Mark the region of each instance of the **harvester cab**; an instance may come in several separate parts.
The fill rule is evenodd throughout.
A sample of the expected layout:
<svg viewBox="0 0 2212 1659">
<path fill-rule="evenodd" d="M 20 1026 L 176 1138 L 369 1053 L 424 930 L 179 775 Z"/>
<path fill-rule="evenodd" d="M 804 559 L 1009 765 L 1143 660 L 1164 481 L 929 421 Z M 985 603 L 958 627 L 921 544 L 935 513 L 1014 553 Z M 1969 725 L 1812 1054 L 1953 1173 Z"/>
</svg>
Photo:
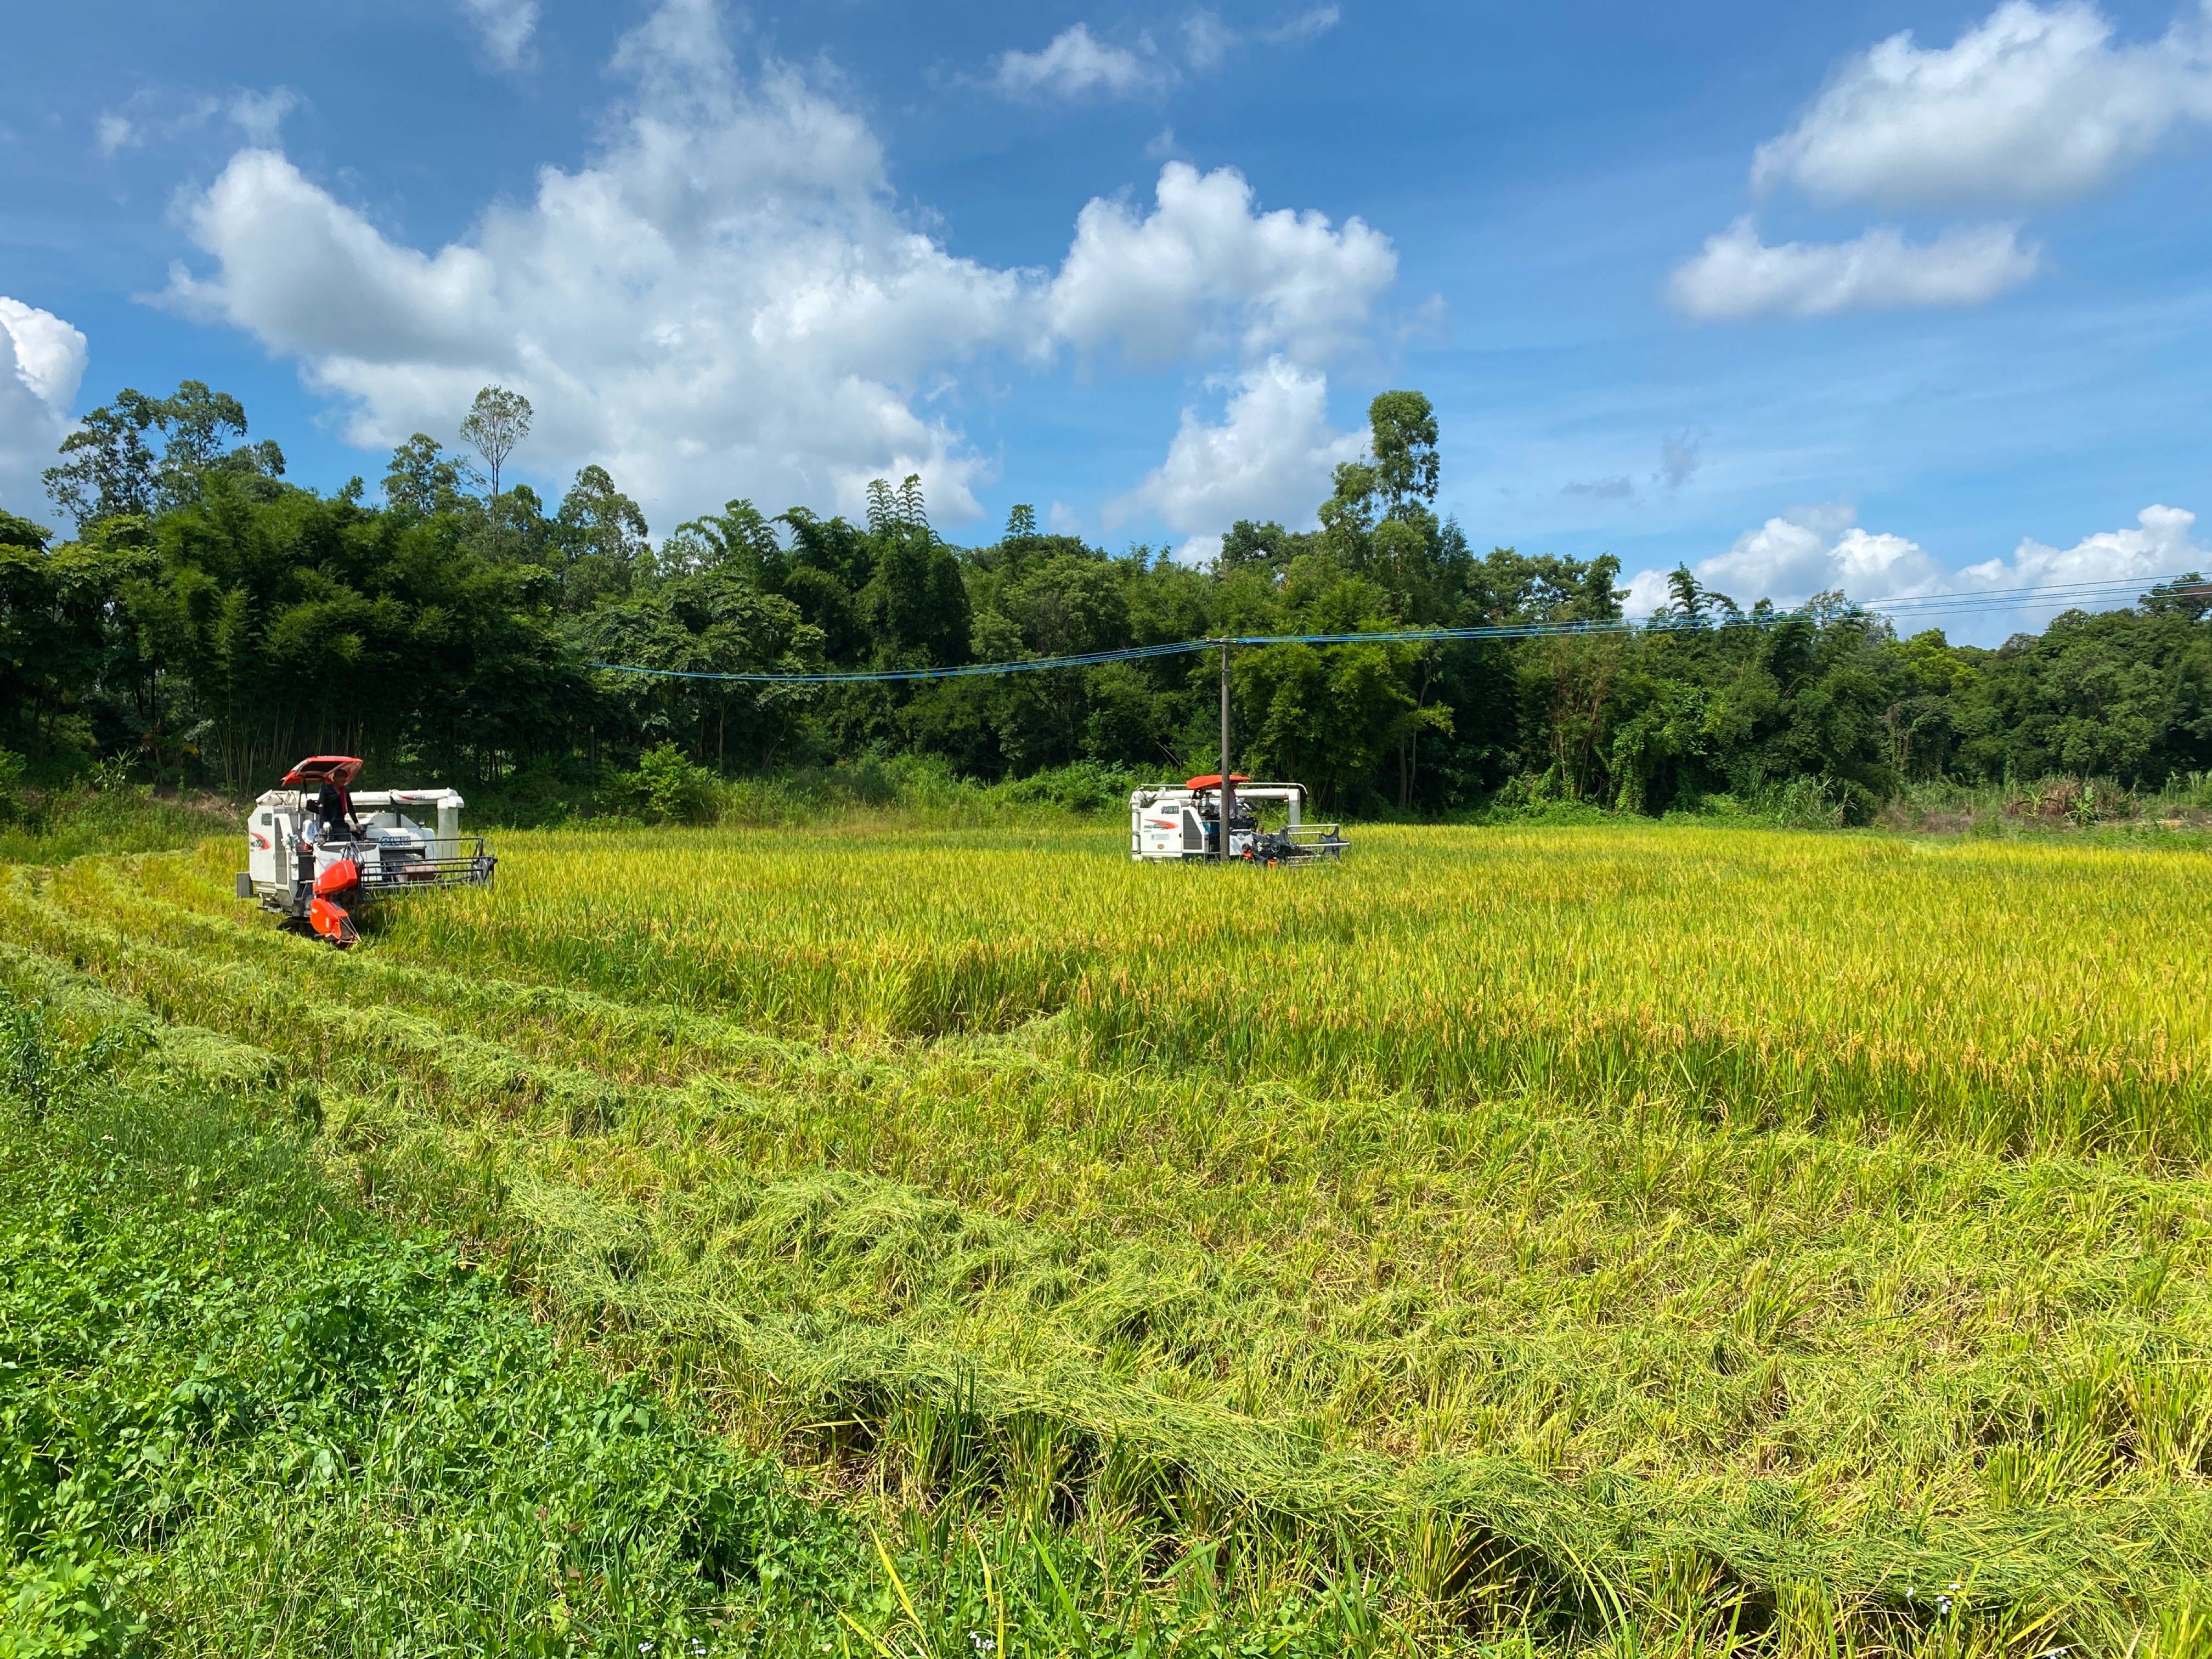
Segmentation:
<svg viewBox="0 0 2212 1659">
<path fill-rule="evenodd" d="M 365 905 L 394 896 L 460 885 L 489 886 L 497 866 L 483 837 L 462 837 L 458 823 L 465 800 L 450 788 L 348 793 L 363 763 L 356 757 L 319 755 L 301 762 L 256 801 L 247 818 L 248 869 L 236 877 L 236 892 L 343 949 L 356 941 L 354 917 Z M 318 811 L 324 789 L 333 789 L 341 810 L 332 816 Z"/>
<path fill-rule="evenodd" d="M 1231 859 L 1273 866 L 1309 863 L 1339 858 L 1347 843 L 1338 823 L 1304 823 L 1304 787 L 1296 783 L 1254 782 L 1232 773 L 1225 845 L 1222 819 L 1222 778 L 1218 773 L 1191 777 L 1181 787 L 1163 786 L 1133 791 L 1130 798 L 1132 860 L 1139 861 Z M 1273 828 L 1262 826 L 1262 808 L 1271 805 L 1286 807 L 1286 823 Z"/>
</svg>

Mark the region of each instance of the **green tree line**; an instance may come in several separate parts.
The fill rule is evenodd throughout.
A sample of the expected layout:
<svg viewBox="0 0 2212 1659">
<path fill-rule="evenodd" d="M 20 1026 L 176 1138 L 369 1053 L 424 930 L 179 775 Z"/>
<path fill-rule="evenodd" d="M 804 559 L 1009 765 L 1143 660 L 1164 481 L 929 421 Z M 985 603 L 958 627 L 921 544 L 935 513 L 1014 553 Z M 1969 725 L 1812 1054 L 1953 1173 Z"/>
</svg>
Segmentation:
<svg viewBox="0 0 2212 1659">
<path fill-rule="evenodd" d="M 151 780 L 249 793 L 305 752 L 362 753 L 381 775 L 481 784 L 536 775 L 574 789 L 664 745 L 730 775 L 908 752 L 938 756 L 963 775 L 991 781 L 1081 762 L 1162 775 L 1207 769 L 1215 748 L 1218 663 L 1208 654 L 920 684 L 773 686 L 616 674 L 597 662 L 708 673 L 944 665 L 1089 653 L 1200 637 L 1618 620 L 1618 562 L 1473 549 L 1457 523 L 1437 515 L 1437 422 L 1421 393 L 1392 391 L 1374 400 L 1368 459 L 1340 465 L 1314 531 L 1239 521 L 1205 568 L 1140 546 L 1116 554 L 1039 528 L 1024 506 L 988 545 L 954 547 L 933 529 L 917 479 L 872 484 L 861 523 L 795 507 L 773 516 L 740 498 L 653 541 L 641 511 L 601 466 L 584 466 L 556 502 L 516 482 L 496 489 L 465 459 L 419 434 L 392 453 L 376 502 L 362 478 L 327 496 L 287 482 L 278 446 L 250 442 L 238 401 L 192 381 L 166 399 L 127 391 L 84 419 L 47 478 L 73 536 L 0 510 L 0 744 L 52 773 L 120 760 Z M 1918 779 L 1981 783 L 2064 773 L 2149 786 L 2212 768 L 2212 625 L 2194 579 L 2147 594 L 2134 609 L 2065 615 L 1994 650 L 1953 644 L 1934 629 L 1908 636 L 1836 593 L 1788 616 L 1702 590 L 1686 568 L 1673 575 L 1667 629 L 1477 641 L 1244 648 L 1233 663 L 1240 766 L 1304 781 L 1333 811 L 1449 811 L 1506 795 L 1656 812 L 1723 793 L 1750 801 L 1808 783 L 1854 816 Z M 463 428 L 495 470 L 529 434 L 527 403 L 489 387 Z"/>
</svg>

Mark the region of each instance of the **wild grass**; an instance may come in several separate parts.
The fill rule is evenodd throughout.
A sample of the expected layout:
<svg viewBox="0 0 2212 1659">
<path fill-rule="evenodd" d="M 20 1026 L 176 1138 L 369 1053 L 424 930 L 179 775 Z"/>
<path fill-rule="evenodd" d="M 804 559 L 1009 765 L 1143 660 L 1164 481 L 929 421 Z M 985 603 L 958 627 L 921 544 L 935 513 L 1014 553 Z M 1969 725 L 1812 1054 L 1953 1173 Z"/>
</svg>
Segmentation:
<svg viewBox="0 0 2212 1659">
<path fill-rule="evenodd" d="M 830 832 L 558 834 L 510 838 L 500 887 L 399 913 L 346 957 L 278 934 L 228 899 L 228 850 L 16 873 L 0 894 L 0 979 L 144 1031 L 153 1050 L 226 1066 L 240 1043 L 319 1095 L 331 1164 L 385 1213 L 457 1227 L 501 1257 L 554 1322 L 618 1369 L 636 1365 L 753 1448 L 830 1471 L 893 1512 L 1012 1514 L 1255 1562 L 1288 1583 L 1323 1557 L 1380 1575 L 1408 1644 L 1533 1630 L 1540 1644 L 1752 1641 L 1764 1651 L 2142 1650 L 2212 1571 L 2212 1190 L 2206 1182 L 2202 855 L 2167 850 L 1654 828 L 1371 831 L 1339 871 L 1132 869 L 1115 826 L 917 834 L 858 823 Z"/>
<path fill-rule="evenodd" d="M 55 864 L 88 854 L 112 855 L 185 848 L 205 838 L 234 832 L 240 816 L 213 798 L 157 798 L 148 789 L 113 778 L 98 785 L 44 793 L 0 790 L 0 863 Z"/>
<path fill-rule="evenodd" d="M 1887 829 L 2004 837 L 2055 833 L 2105 841 L 2167 841 L 2178 831 L 2200 836 L 2212 823 L 2212 774 L 2191 773 L 2171 775 L 2161 787 L 2131 787 L 2108 778 L 2057 775 L 2033 780 L 1971 786 L 1938 779 L 1907 783 L 1882 806 L 1876 820 Z"/>
<path fill-rule="evenodd" d="M 130 1071 L 126 1024 L 82 1042 L 41 1001 L 0 1002 L 0 1651 L 9 1655 L 526 1653 L 609 1656 L 881 1651 L 908 1653 L 1262 1651 L 1316 1656 L 1371 1650 L 1386 1626 L 1358 1581 L 1317 1577 L 1315 1589 L 1248 1587 L 1197 1558 L 1155 1583 L 1127 1540 L 1095 1527 L 1079 1539 L 1015 1522 L 963 1525 L 910 1510 L 870 1526 L 801 1491 L 784 1471 L 699 1436 L 629 1380 L 612 1382 L 555 1341 L 496 1281 L 437 1234 L 393 1235 L 315 1165 L 302 1096 L 194 1082 L 155 1093 Z"/>
</svg>

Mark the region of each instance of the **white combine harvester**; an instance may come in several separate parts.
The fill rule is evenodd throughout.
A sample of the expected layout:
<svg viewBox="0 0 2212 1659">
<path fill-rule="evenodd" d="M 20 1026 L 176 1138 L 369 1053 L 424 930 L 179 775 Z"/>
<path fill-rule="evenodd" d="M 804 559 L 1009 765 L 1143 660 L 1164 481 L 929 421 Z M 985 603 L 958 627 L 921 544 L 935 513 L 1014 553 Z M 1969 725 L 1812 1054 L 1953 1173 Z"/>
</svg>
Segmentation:
<svg viewBox="0 0 2212 1659">
<path fill-rule="evenodd" d="M 248 869 L 236 876 L 236 894 L 306 927 L 342 949 L 353 945 L 357 936 L 351 917 L 362 905 L 387 896 L 459 885 L 489 885 L 497 865 L 481 836 L 464 840 L 458 828 L 463 798 L 450 789 L 397 790 L 344 794 L 363 763 L 356 757 L 320 756 L 301 761 L 285 775 L 281 787 L 261 794 L 247 817 Z M 351 809 L 351 824 L 341 830 L 319 823 L 316 809 L 319 791 L 333 785 Z M 416 818 L 434 818 L 434 831 Z"/>
<path fill-rule="evenodd" d="M 1220 645 L 1219 771 L 1188 778 L 1183 785 L 1136 789 L 1130 796 L 1130 852 L 1133 861 L 1238 860 L 1272 866 L 1335 860 L 1347 845 L 1340 823 L 1304 823 L 1304 787 L 1296 783 L 1255 783 L 1231 767 L 1231 649 L 1238 641 L 1223 639 Z M 1286 808 L 1287 824 L 1277 829 L 1262 828 L 1255 803 L 1278 802 Z"/>
<path fill-rule="evenodd" d="M 1304 787 L 1296 783 L 1255 783 L 1232 773 L 1230 777 L 1229 827 L 1224 854 L 1221 833 L 1223 788 L 1221 774 L 1190 777 L 1182 786 L 1139 789 L 1131 794 L 1131 857 L 1136 861 L 1231 859 L 1273 866 L 1312 862 L 1339 858 L 1346 845 L 1340 823 L 1304 823 Z M 1275 802 L 1287 806 L 1287 825 L 1273 830 L 1261 827 L 1255 803 Z"/>
</svg>

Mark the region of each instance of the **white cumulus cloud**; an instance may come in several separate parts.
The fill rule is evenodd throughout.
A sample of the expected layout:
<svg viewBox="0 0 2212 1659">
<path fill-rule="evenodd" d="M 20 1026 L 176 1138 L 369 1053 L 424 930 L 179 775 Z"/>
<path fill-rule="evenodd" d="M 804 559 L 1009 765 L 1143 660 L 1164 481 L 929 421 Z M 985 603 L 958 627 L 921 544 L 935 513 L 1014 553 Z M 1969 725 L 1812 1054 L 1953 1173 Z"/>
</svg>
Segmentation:
<svg viewBox="0 0 2212 1659">
<path fill-rule="evenodd" d="M 1256 211 L 1252 187 L 1234 168 L 1202 174 L 1186 162 L 1174 161 L 1163 167 L 1152 213 L 1141 216 L 1129 203 L 1093 199 L 1079 215 L 1074 242 L 1047 296 L 1054 331 L 1085 349 L 1117 338 L 1133 358 L 1159 362 L 1231 343 L 1255 358 L 1276 352 L 1310 365 L 1340 355 L 1364 339 L 1376 302 L 1395 280 L 1397 258 L 1389 239 L 1354 217 L 1338 230 L 1319 212 Z"/>
<path fill-rule="evenodd" d="M 1853 599 L 1869 603 L 1939 591 L 1945 586 L 1944 571 L 1922 546 L 1902 536 L 1869 532 L 1855 524 L 1856 514 L 1847 503 L 1825 503 L 1790 510 L 1741 535 L 1728 550 L 1690 566 L 1701 587 L 1726 594 L 1745 607 L 1764 597 L 1786 606 L 1838 588 Z M 1630 579 L 1627 607 L 1632 615 L 1646 615 L 1668 601 L 1668 570 L 1644 569 Z"/>
<path fill-rule="evenodd" d="M 2185 124 L 2212 120 L 2212 33 L 2206 13 L 2185 14 L 2161 39 L 2140 46 L 2115 46 L 2112 23 L 2094 6 L 2072 0 L 2049 7 L 2009 0 L 1948 47 L 1922 48 L 1909 32 L 1892 36 L 1842 65 L 1794 127 L 1757 149 L 1752 178 L 1761 189 L 1787 182 L 1821 202 L 1856 201 L 1900 207 L 2024 205 L 2067 199 L 2094 189 L 2148 155 Z"/>
<path fill-rule="evenodd" d="M 87 361 L 87 340 L 80 331 L 50 312 L 0 295 L 0 507 L 35 520 L 52 522 L 39 475 L 56 460 L 56 450 L 70 426 L 69 410 L 77 393 Z"/>
<path fill-rule="evenodd" d="M 474 28 L 487 56 L 501 69 L 514 70 L 526 66 L 540 15 L 539 0 L 458 0 L 464 19 Z"/>
<path fill-rule="evenodd" d="M 1726 551 L 1691 564 L 1701 587 L 1723 592 L 1745 606 L 1764 597 L 1786 606 L 1832 590 L 1871 606 L 1935 594 L 1989 594 L 1979 610 L 1899 608 L 1896 621 L 1902 632 L 1934 626 L 1994 641 L 2019 629 L 2039 629 L 2058 608 L 2100 609 L 2132 604 L 2136 589 L 2191 570 L 2212 571 L 2212 550 L 2193 539 L 2194 513 L 2159 504 L 2145 507 L 2134 527 L 2094 533 L 2063 550 L 2023 538 L 2012 555 L 1948 571 L 1925 549 L 1905 537 L 1863 530 L 1849 504 L 1833 502 L 1792 509 L 1738 538 Z M 1629 583 L 1629 614 L 1644 617 L 1668 601 L 1668 570 L 1639 570 Z M 2096 582 L 2127 585 L 2104 596 L 2009 599 L 2015 590 Z"/>
<path fill-rule="evenodd" d="M 1668 299 L 1680 312 L 1700 319 L 1742 319 L 1767 313 L 1805 317 L 1866 308 L 1972 305 L 1986 301 L 2031 279 L 2040 264 L 2040 249 L 2021 243 L 2014 227 L 1953 228 L 1928 242 L 1910 242 L 1895 228 L 1878 228 L 1847 242 L 1765 244 L 1748 216 L 1707 240 L 1700 252 L 1674 270 L 1668 284 Z"/>
<path fill-rule="evenodd" d="M 1164 463 L 1131 493 L 1108 506 L 1109 525 L 1149 513 L 1188 539 L 1178 556 L 1195 562 L 1218 554 L 1221 533 L 1240 518 L 1275 519 L 1295 523 L 1311 522 L 1313 503 L 1328 494 L 1334 466 L 1364 453 L 1364 434 L 1337 432 L 1328 421 L 1326 376 L 1277 356 L 1240 374 L 1221 422 L 1209 424 L 1195 409 L 1186 408 Z"/>
<path fill-rule="evenodd" d="M 2212 550 L 2195 543 L 2192 533 L 2196 515 L 2186 510 L 2155 504 L 2141 510 L 2136 527 L 2091 534 L 2068 549 L 2060 549 L 2024 538 L 2009 560 L 1994 559 L 1967 567 L 1960 573 L 1959 586 L 1968 588 L 2002 589 L 2111 580 L 2148 581 L 2188 571 L 2212 569 Z"/>
<path fill-rule="evenodd" d="M 1007 50 L 997 60 L 994 81 L 1000 92 L 1019 100 L 1049 97 L 1076 98 L 1093 94 L 1117 97 L 1141 95 L 1159 89 L 1172 75 L 1146 38 L 1140 39 L 1139 51 L 1100 41 L 1085 23 L 1078 22 L 1063 31 L 1037 52 Z"/>
<path fill-rule="evenodd" d="M 588 459 L 606 463 L 662 527 L 737 495 L 851 508 L 869 477 L 917 471 L 945 521 L 971 517 L 987 466 L 954 424 L 964 373 L 987 357 L 1042 368 L 1069 345 L 1156 358 L 1208 350 L 1253 363 L 1274 352 L 1308 364 L 1348 349 L 1395 267 L 1389 240 L 1355 220 L 1338 231 L 1318 216 L 1260 211 L 1241 175 L 1166 167 L 1151 213 L 1099 200 L 1085 208 L 1059 272 L 997 268 L 954 255 L 894 204 L 881 148 L 867 125 L 800 70 L 770 60 L 741 73 L 710 0 L 667 0 L 621 45 L 614 65 L 633 89 L 586 165 L 541 169 L 532 197 L 489 206 L 465 235 L 432 251 L 406 246 L 270 148 L 243 149 L 183 211 L 202 268 L 173 270 L 167 301 L 193 314 L 230 322 L 300 364 L 307 384 L 345 402 L 350 441 L 381 447 L 418 430 L 448 435 L 478 386 L 497 380 L 532 398 L 538 422 L 520 462 L 552 482 Z"/>
</svg>

